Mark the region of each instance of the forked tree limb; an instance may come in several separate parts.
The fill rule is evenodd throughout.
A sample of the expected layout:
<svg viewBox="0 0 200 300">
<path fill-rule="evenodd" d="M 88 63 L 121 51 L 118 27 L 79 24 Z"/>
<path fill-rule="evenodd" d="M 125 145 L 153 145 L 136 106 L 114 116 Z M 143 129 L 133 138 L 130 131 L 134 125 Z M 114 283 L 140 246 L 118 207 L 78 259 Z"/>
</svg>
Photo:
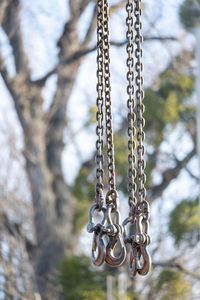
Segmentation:
<svg viewBox="0 0 200 300">
<path fill-rule="evenodd" d="M 184 274 L 189 275 L 198 280 L 200 280 L 200 274 L 196 272 L 190 270 L 186 268 L 179 262 L 174 261 L 172 260 L 168 260 L 170 261 L 161 262 L 163 261 L 159 262 L 153 262 L 152 265 L 154 268 L 157 267 L 167 268 L 171 268 L 179 270 L 184 273 Z"/>
<path fill-rule="evenodd" d="M 172 168 L 169 168 L 162 173 L 162 181 L 161 183 L 157 185 L 151 186 L 148 189 L 149 199 L 150 203 L 152 202 L 159 197 L 162 196 L 163 191 L 167 188 L 173 179 L 177 178 L 181 171 L 194 156 L 196 153 L 196 149 L 194 148 L 187 154 L 183 160 L 177 160 L 176 166 Z"/>
<path fill-rule="evenodd" d="M 72 55 L 66 58 L 60 60 L 60 61 L 56 67 L 55 67 L 50 71 L 43 77 L 32 82 L 34 84 L 39 86 L 43 86 L 48 78 L 54 74 L 56 74 L 61 66 L 70 64 L 77 60 L 78 60 L 89 54 L 93 52 L 97 49 L 96 45 L 89 48 L 82 48 L 73 53 Z M 179 40 L 175 37 L 171 36 L 165 37 L 161 37 L 153 36 L 151 37 L 144 37 L 144 41 L 175 41 Z M 125 45 L 128 42 L 124 41 L 120 42 L 112 41 L 110 42 L 111 46 L 121 47 Z M 89 42 L 87 39 L 87 43 Z M 86 42 L 82 43 L 85 44 L 85 43 Z"/>
<path fill-rule="evenodd" d="M 28 65 L 28 60 L 25 53 L 23 43 L 22 35 L 20 25 L 20 4 L 19 0 L 11 0 L 13 1 L 8 1 L 8 5 L 7 5 L 2 18 L 2 27 L 7 35 L 9 41 L 12 48 L 15 63 L 16 71 L 17 73 L 22 72 L 28 76 L 30 79 L 30 71 Z"/>
</svg>

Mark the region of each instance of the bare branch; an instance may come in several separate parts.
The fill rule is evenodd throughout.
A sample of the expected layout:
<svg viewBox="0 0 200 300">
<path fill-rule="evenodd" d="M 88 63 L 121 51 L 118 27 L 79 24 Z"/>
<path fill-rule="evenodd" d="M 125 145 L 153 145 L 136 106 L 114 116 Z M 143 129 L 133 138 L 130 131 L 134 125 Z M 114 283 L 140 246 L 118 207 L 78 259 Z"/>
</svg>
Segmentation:
<svg viewBox="0 0 200 300">
<path fill-rule="evenodd" d="M 2 23 L 6 9 L 8 5 L 8 1 L 6 0 L 1 0 L 0 7 L 0 24 L 2 24 Z"/>
<path fill-rule="evenodd" d="M 117 2 L 119 3 L 114 4 L 111 6 L 110 7 L 109 11 L 110 9 L 110 15 L 116 12 L 116 11 L 124 6 L 125 6 L 126 1 L 124 0 L 122 1 Z"/>
<path fill-rule="evenodd" d="M 70 0 L 69 2 L 70 12 L 71 16 L 76 19 L 78 19 L 85 9 L 90 2 L 92 2 L 92 0 L 84 0 L 80 1 L 74 0 Z"/>
<path fill-rule="evenodd" d="M 193 277 L 198 280 L 200 280 L 200 274 L 193 271 L 186 269 L 188 268 L 183 267 L 183 265 L 181 263 L 177 262 L 176 263 L 173 259 L 165 262 L 153 262 L 152 265 L 154 267 L 162 267 L 166 268 L 167 267 L 177 269 L 181 271 L 187 275 L 189 275 Z"/>
<path fill-rule="evenodd" d="M 190 160 L 196 153 L 196 149 L 195 148 L 190 152 L 188 153 L 184 159 L 180 161 L 178 159 L 176 166 L 172 168 L 170 168 L 163 172 L 162 176 L 163 180 L 162 180 L 161 184 L 149 187 L 148 191 L 150 199 L 150 202 L 152 202 L 156 199 L 161 196 L 164 190 L 166 189 L 173 179 L 177 178 L 180 173 L 180 172 L 187 164 Z"/>
<path fill-rule="evenodd" d="M 6 68 L 4 62 L 3 58 L 0 56 L 0 72 L 5 83 L 9 90 L 11 87 L 11 79 L 10 79 Z"/>
<path fill-rule="evenodd" d="M 88 54 L 94 52 L 97 48 L 96 44 L 94 47 L 79 50 L 74 53 L 70 56 L 66 58 L 60 60 L 59 64 L 50 71 L 43 77 L 39 79 L 32 82 L 33 83 L 39 86 L 43 86 L 48 78 L 52 75 L 58 72 L 60 66 L 67 65 L 73 63 L 73 62 L 82 58 Z M 162 41 L 175 41 L 179 40 L 175 37 L 157 37 L 151 36 L 153 37 L 144 37 L 144 41 L 153 41 L 157 40 Z M 110 42 L 111 46 L 113 46 L 120 47 L 125 45 L 128 42 L 126 41 L 118 42 L 112 41 Z M 85 42 L 86 41 L 82 42 L 85 43 Z"/>
<path fill-rule="evenodd" d="M 96 11 L 96 6 L 95 4 L 93 11 L 92 17 L 90 23 L 88 27 L 88 29 L 83 42 L 81 48 L 85 48 L 88 45 L 92 38 L 92 36 L 96 27 L 96 17 L 97 9 Z M 125 1 L 123 0 L 124 1 L 119 1 L 119 2 L 110 6 L 110 14 L 113 14 L 119 9 L 125 5 Z"/>
<path fill-rule="evenodd" d="M 23 127 L 26 123 L 21 106 L 20 97 L 17 92 L 16 86 L 16 82 L 15 81 L 17 77 L 17 75 L 16 74 L 15 78 L 10 78 L 7 71 L 2 57 L 0 55 L 0 73 L 9 92 L 13 99 L 18 116 Z M 17 85 L 20 86 L 20 84 Z"/>
<path fill-rule="evenodd" d="M 198 182 L 199 182 L 199 178 L 193 174 L 189 168 L 187 167 L 185 167 L 185 169 L 187 172 L 191 177 L 192 178 Z"/>
<path fill-rule="evenodd" d="M 21 31 L 20 28 L 20 5 L 19 0 L 12 0 L 14 1 L 9 1 L 4 12 L 2 23 L 2 26 L 8 38 L 13 51 L 14 58 L 15 62 L 16 70 L 17 73 L 20 72 L 26 73 L 27 75 L 29 74 L 28 61 L 26 56 L 24 50 Z"/>
</svg>

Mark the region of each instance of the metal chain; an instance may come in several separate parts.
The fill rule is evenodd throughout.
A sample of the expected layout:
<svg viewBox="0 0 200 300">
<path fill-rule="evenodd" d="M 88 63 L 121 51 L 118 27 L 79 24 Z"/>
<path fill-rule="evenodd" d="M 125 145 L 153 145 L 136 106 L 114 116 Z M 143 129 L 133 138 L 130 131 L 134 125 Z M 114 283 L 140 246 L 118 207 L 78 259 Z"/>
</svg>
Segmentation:
<svg viewBox="0 0 200 300">
<path fill-rule="evenodd" d="M 127 14 L 126 25 L 127 23 L 127 54 L 128 52 L 127 65 L 128 68 L 127 75 L 128 84 L 127 89 L 128 98 L 127 102 L 128 110 L 128 148 L 129 152 L 128 159 L 129 166 L 128 175 L 129 182 L 128 187 L 130 212 L 129 217 L 125 219 L 122 225 L 120 224 L 119 201 L 118 194 L 116 190 L 114 154 L 111 101 L 110 64 L 110 54 L 109 31 L 108 25 L 109 19 L 109 13 L 108 0 L 97 0 L 97 102 L 97 112 L 96 116 L 97 122 L 96 132 L 97 136 L 96 147 L 97 152 L 96 157 L 97 168 L 96 173 L 97 180 L 96 189 L 96 203 L 91 206 L 89 214 L 89 222 L 87 228 L 88 232 L 93 232 L 92 260 L 94 264 L 100 266 L 104 261 L 113 266 L 121 265 L 124 261 L 126 256 L 126 250 L 124 242 L 131 244 L 130 255 L 130 271 L 133 276 L 137 273 L 141 275 L 146 275 L 150 268 L 151 260 L 147 247 L 151 241 L 149 234 L 149 205 L 146 200 L 145 177 L 144 144 L 145 135 L 143 130 L 145 124 L 143 116 L 144 110 L 144 106 L 143 102 L 144 94 L 142 89 L 143 83 L 142 71 L 143 67 L 141 60 L 142 59 L 141 10 L 141 0 L 127 0 L 126 10 Z M 104 130 L 103 125 L 104 111 L 103 111 L 105 105 L 105 119 L 107 150 L 108 184 L 108 191 L 106 197 L 106 207 L 103 207 L 103 178 L 104 174 L 103 169 L 103 138 Z M 125 227 L 130 222 L 135 224 L 135 234 L 127 237 Z M 104 214 L 101 222 L 95 225 L 94 214 L 96 210 Z M 119 241 L 120 249 L 120 254 L 117 256 L 113 255 L 114 247 Z M 103 235 L 107 235 L 109 241 L 107 245 L 104 244 Z M 135 152 L 137 149 L 137 173 L 136 170 L 136 157 Z M 134 42 L 133 31 L 133 25 L 136 33 Z M 137 147 L 134 139 L 137 135 Z M 135 17 L 134 23 L 133 21 L 133 12 Z M 134 71 L 137 73 L 134 79 Z M 135 52 L 133 45 L 135 41 Z M 135 53 L 135 62 L 133 58 Z M 137 177 L 138 188 L 136 183 Z M 133 9 L 133 1 L 135 5 Z"/>
<path fill-rule="evenodd" d="M 137 196 L 137 203 L 135 211 L 136 217 L 136 240 L 132 243 L 133 255 L 137 253 L 138 259 L 139 261 L 141 256 L 143 256 L 143 262 L 145 262 L 142 267 L 136 260 L 133 274 L 134 276 L 136 272 L 141 275 L 145 275 L 149 272 L 151 265 L 151 258 L 147 248 L 151 241 L 149 234 L 149 225 L 150 211 L 149 204 L 146 200 L 146 191 L 145 184 L 146 180 L 145 169 L 145 163 L 144 156 L 145 152 L 144 145 L 145 135 L 144 131 L 145 121 L 143 116 L 145 109 L 143 102 L 144 97 L 143 86 L 143 80 L 142 73 L 143 69 L 142 58 L 142 47 L 143 38 L 141 33 L 142 27 L 141 17 L 142 13 L 141 6 L 141 0 L 134 0 L 135 4 L 134 12 L 135 18 L 135 23 L 134 25 L 136 34 L 135 37 L 135 43 L 136 47 L 135 52 L 135 60 L 136 58 L 135 69 L 136 75 L 135 80 L 136 92 L 135 90 L 136 106 L 136 110 L 137 138 L 138 143 L 137 148 L 137 179 L 138 183 Z M 138 248 L 138 240 L 140 245 Z"/>
<path fill-rule="evenodd" d="M 135 67 L 136 74 L 135 81 L 136 88 L 135 95 L 137 104 L 136 105 L 136 113 L 137 119 L 136 121 L 138 130 L 137 135 L 138 146 L 137 147 L 137 154 L 138 158 L 137 163 L 137 168 L 138 190 L 138 202 L 140 203 L 144 201 L 146 197 L 146 191 L 145 186 L 146 178 L 144 170 L 145 170 L 144 151 L 144 143 L 145 135 L 144 131 L 145 121 L 143 115 L 145 108 L 143 103 L 144 93 L 142 88 L 143 84 L 143 80 L 142 73 L 143 69 L 142 58 L 142 51 L 141 47 L 143 40 L 141 33 L 142 26 L 141 19 L 141 13 L 142 15 L 141 6 L 141 0 L 134 0 L 135 4 L 134 13 L 136 19 L 135 22 L 135 32 L 136 30 L 135 41 L 136 47 L 135 52 L 135 56 L 136 60 Z"/>
<path fill-rule="evenodd" d="M 104 27 L 103 25 L 104 31 L 104 70 L 105 74 L 104 78 L 105 86 L 105 111 L 106 129 L 107 149 L 107 153 L 108 175 L 108 187 L 110 196 L 112 196 L 112 192 L 116 192 L 115 171 L 114 153 L 113 134 L 112 124 L 111 95 L 110 73 L 110 53 L 109 32 L 108 24 L 109 20 L 109 12 L 108 1 L 104 0 Z M 114 196 L 115 197 L 110 197 L 110 202 L 116 197 Z M 115 202 L 114 205 L 116 204 Z"/>
<path fill-rule="evenodd" d="M 129 138 L 128 143 L 128 147 L 129 153 L 128 158 L 129 166 L 128 175 L 129 209 L 130 207 L 129 217 L 125 219 L 123 223 L 124 231 L 124 240 L 126 243 L 130 243 L 130 260 L 129 267 L 131 275 L 135 276 L 136 274 L 145 275 L 149 272 L 151 264 L 151 259 L 147 247 L 151 241 L 149 234 L 149 221 L 150 211 L 148 202 L 146 200 L 146 193 L 145 184 L 146 178 L 145 174 L 144 145 L 145 135 L 144 131 L 145 121 L 143 116 L 145 107 L 143 103 L 144 93 L 142 88 L 143 86 L 143 80 L 142 73 L 143 69 L 142 60 L 142 51 L 141 47 L 143 40 L 141 33 L 142 26 L 141 19 L 141 0 L 127 0 L 126 10 L 127 14 L 126 25 L 127 23 L 127 55 L 128 53 L 127 64 L 128 69 L 127 76 L 128 83 L 127 92 L 129 97 L 127 102 L 128 110 L 128 134 Z M 125 226 L 130 222 L 134 225 L 134 234 L 127 236 Z M 135 36 L 133 39 L 133 27 L 134 26 Z M 135 152 L 137 149 L 137 163 Z M 135 136 L 137 140 L 137 147 L 136 145 Z M 135 52 L 133 45 L 135 42 Z M 134 79 L 134 70 L 136 74 Z M 135 56 L 135 63 L 133 57 L 133 56 Z M 133 7 L 133 1 L 134 3 L 134 10 Z"/>
<path fill-rule="evenodd" d="M 96 102 L 97 108 L 96 118 L 97 122 L 96 133 L 97 137 L 96 146 L 96 161 L 97 165 L 96 174 L 97 181 L 96 188 L 96 201 L 99 206 L 99 209 L 101 209 L 103 204 L 103 191 L 104 187 L 103 182 L 103 178 L 104 174 L 103 165 L 104 158 L 103 153 L 103 130 L 104 132 L 103 123 L 103 116 L 104 94 L 104 66 L 103 37 L 103 16 L 104 18 L 103 12 L 104 0 L 98 0 L 97 3 L 97 93 L 98 93 Z"/>
<path fill-rule="evenodd" d="M 126 37 L 128 42 L 126 48 L 128 56 L 127 61 L 127 65 L 128 69 L 127 76 L 128 83 L 127 90 L 128 97 L 127 104 L 128 109 L 129 109 L 127 118 L 128 120 L 128 134 L 129 138 L 128 143 L 128 151 L 129 149 L 128 160 L 129 165 L 128 174 L 128 188 L 129 196 L 130 218 L 133 214 L 133 211 L 136 204 L 137 203 L 136 194 L 137 187 L 135 181 L 136 175 L 136 171 L 135 167 L 136 159 L 134 152 L 136 148 L 136 144 L 134 138 L 136 134 L 136 130 L 134 125 L 136 118 L 135 112 L 134 111 L 136 104 L 134 97 L 134 71 L 133 73 L 134 65 L 134 60 L 133 55 L 134 51 L 133 38 L 133 0 L 128 0 L 126 6 L 127 17 L 126 20 L 127 30 Z"/>
</svg>

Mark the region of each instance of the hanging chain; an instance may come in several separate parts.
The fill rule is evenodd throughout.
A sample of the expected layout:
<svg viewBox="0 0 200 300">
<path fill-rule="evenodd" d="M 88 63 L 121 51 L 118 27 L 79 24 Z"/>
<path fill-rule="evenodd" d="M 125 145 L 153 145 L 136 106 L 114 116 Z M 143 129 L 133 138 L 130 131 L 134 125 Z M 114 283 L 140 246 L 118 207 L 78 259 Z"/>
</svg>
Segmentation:
<svg viewBox="0 0 200 300">
<path fill-rule="evenodd" d="M 135 79 L 136 91 L 136 99 L 137 103 L 136 107 L 137 123 L 138 130 L 137 135 L 138 144 L 137 149 L 137 154 L 138 158 L 137 163 L 137 167 L 138 175 L 137 173 L 138 181 L 138 201 L 137 205 L 136 210 L 138 229 L 141 238 L 141 242 L 145 248 L 145 254 L 143 251 L 143 246 L 139 251 L 139 255 L 146 255 L 147 263 L 143 265 L 143 268 L 140 268 L 136 271 L 141 275 L 145 275 L 148 273 L 151 266 L 151 258 L 146 247 L 151 243 L 151 239 L 149 235 L 149 229 L 150 209 L 149 204 L 146 199 L 146 191 L 145 184 L 146 180 L 145 167 L 145 162 L 144 158 L 145 150 L 144 146 L 145 134 L 144 132 L 145 120 L 143 116 L 145 109 L 143 102 L 144 97 L 143 84 L 142 70 L 143 72 L 142 55 L 143 55 L 141 46 L 143 42 L 143 38 L 141 33 L 142 27 L 141 17 L 142 13 L 141 6 L 141 0 L 134 0 L 135 4 L 134 14 L 136 19 L 135 24 L 135 32 L 136 30 L 135 40 L 136 48 L 135 53 L 136 61 L 135 65 L 136 75 Z"/>
<path fill-rule="evenodd" d="M 137 189 L 135 181 L 136 176 L 136 172 L 135 168 L 136 158 L 134 152 L 136 145 L 134 139 L 136 131 L 134 124 L 136 119 L 136 116 L 134 111 L 136 104 L 134 97 L 134 87 L 133 83 L 134 79 L 134 71 L 133 73 L 134 65 L 134 60 L 133 55 L 134 51 L 133 40 L 133 16 L 132 18 L 133 10 L 133 0 L 128 0 L 126 5 L 127 19 L 126 18 L 127 31 L 126 35 L 127 41 L 127 45 L 126 49 L 128 54 L 127 63 L 128 70 L 127 75 L 128 84 L 127 89 L 128 98 L 127 102 L 127 106 L 129 110 L 127 118 L 128 120 L 128 134 L 129 138 L 128 143 L 128 151 L 129 149 L 128 160 L 129 165 L 128 174 L 128 188 L 129 196 L 130 218 L 133 213 L 133 211 L 137 201 L 136 196 L 136 189 Z"/>
<path fill-rule="evenodd" d="M 127 76 L 128 83 L 127 92 L 129 97 L 127 102 L 128 110 L 128 137 L 129 135 L 128 146 L 129 153 L 128 157 L 129 167 L 128 174 L 129 184 L 128 182 L 129 199 L 128 203 L 130 208 L 129 217 L 125 219 L 123 223 L 124 231 L 124 241 L 130 244 L 130 260 L 129 267 L 131 275 L 135 276 L 137 273 L 141 275 L 146 275 L 149 271 L 151 264 L 151 259 L 147 247 L 150 243 L 151 240 L 149 234 L 149 216 L 150 214 L 149 205 L 146 199 L 146 194 L 145 183 L 146 179 L 145 175 L 144 144 L 145 136 L 144 131 L 145 121 L 143 117 L 144 109 L 144 105 L 143 103 L 144 93 L 142 88 L 143 84 L 142 70 L 143 72 L 142 57 L 142 51 L 141 47 L 143 40 L 141 33 L 142 26 L 141 19 L 141 0 L 132 0 L 127 0 L 126 10 L 127 14 L 126 25 L 127 23 L 127 55 L 128 53 L 127 64 L 128 69 Z M 128 223 L 134 224 L 134 234 L 127 236 L 125 227 Z M 133 27 L 134 26 L 135 36 L 133 39 Z M 137 150 L 137 160 L 136 162 L 135 150 Z M 136 136 L 137 146 L 134 139 Z M 135 42 L 135 53 L 133 46 Z M 133 57 L 133 52 L 135 57 L 135 63 Z M 135 72 L 135 79 L 134 77 L 133 69 Z M 134 1 L 134 10 L 133 7 L 133 1 Z"/>
<path fill-rule="evenodd" d="M 111 93 L 110 72 L 110 53 L 109 32 L 108 24 L 109 22 L 109 13 L 108 0 L 104 0 L 104 27 L 103 25 L 104 31 L 104 66 L 105 78 L 104 76 L 105 84 L 105 113 L 106 129 L 107 149 L 107 153 L 108 175 L 108 186 L 110 197 L 110 203 L 112 198 L 116 198 L 111 195 L 113 194 L 111 193 L 116 191 L 115 172 L 114 151 L 113 137 L 112 120 L 111 99 Z M 113 204 L 116 206 L 116 203 Z"/>
<path fill-rule="evenodd" d="M 96 132 L 97 136 L 96 147 L 97 152 L 96 157 L 97 166 L 96 173 L 97 180 L 96 189 L 96 203 L 91 206 L 89 213 L 89 222 L 87 226 L 88 232 L 93 233 L 92 254 L 92 260 L 95 265 L 100 266 L 104 261 L 110 265 L 114 266 L 118 266 L 122 264 L 126 257 L 126 250 L 122 235 L 123 229 L 120 223 L 119 202 L 118 194 L 116 190 L 115 177 L 114 152 L 112 122 L 111 99 L 110 76 L 110 62 L 109 51 L 110 47 L 109 40 L 109 31 L 108 27 L 109 15 L 108 0 L 98 0 L 97 3 L 97 94 L 97 112 L 96 116 L 97 122 Z M 106 207 L 103 206 L 103 157 L 103 131 L 104 103 L 105 105 L 105 115 L 106 131 L 108 175 L 108 191 L 106 197 Z M 101 222 L 96 224 L 95 223 L 94 215 L 97 210 L 101 213 L 103 213 L 103 218 Z M 118 244 L 119 255 L 118 253 L 117 257 L 114 253 L 115 244 Z M 108 242 L 106 246 L 105 245 L 103 239 L 104 234 L 107 236 Z"/>
<path fill-rule="evenodd" d="M 143 84 L 143 76 L 142 78 L 143 65 L 141 60 L 142 58 L 142 52 L 141 45 L 143 41 L 143 38 L 141 34 L 142 25 L 141 20 L 141 13 L 142 15 L 141 6 L 141 0 L 135 0 L 135 5 L 134 14 L 136 19 L 135 24 L 135 32 L 136 30 L 135 41 L 136 46 L 135 53 L 136 61 L 135 66 L 136 76 L 135 78 L 136 90 L 135 94 L 137 103 L 136 105 L 136 109 L 137 121 L 136 119 L 138 129 L 137 136 L 138 143 L 137 150 L 138 159 L 137 164 L 138 175 L 137 173 L 138 181 L 138 202 L 144 201 L 146 197 L 146 190 L 144 186 L 146 181 L 146 177 L 144 172 L 145 168 L 144 153 L 144 143 L 145 135 L 144 131 L 145 121 L 143 115 L 145 108 L 143 103 L 144 93 L 142 88 Z"/>
<path fill-rule="evenodd" d="M 108 25 L 109 21 L 109 13 L 108 0 L 97 0 L 97 103 L 97 112 L 96 116 L 97 122 L 96 132 L 97 136 L 96 147 L 97 152 L 96 157 L 97 168 L 96 173 L 97 180 L 96 189 L 96 203 L 91 206 L 89 214 L 89 222 L 87 228 L 88 232 L 93 232 L 92 260 L 94 264 L 100 266 L 104 261 L 113 266 L 118 266 L 122 264 L 126 257 L 126 249 L 124 243 L 130 243 L 130 262 L 129 267 L 132 275 L 140 274 L 145 275 L 149 272 L 151 261 L 147 247 L 150 243 L 149 228 L 149 205 L 146 199 L 145 178 L 144 143 L 145 136 L 144 131 L 145 122 L 143 117 L 144 111 L 143 97 L 144 99 L 142 69 L 143 71 L 142 58 L 142 51 L 141 47 L 142 41 L 141 28 L 142 30 L 141 17 L 141 0 L 127 0 L 126 10 L 127 14 L 126 25 L 127 23 L 127 68 L 128 66 L 127 77 L 128 83 L 127 90 L 128 98 L 127 102 L 128 112 L 128 148 L 129 152 L 128 159 L 129 166 L 128 177 L 129 206 L 130 210 L 129 217 L 125 219 L 122 226 L 120 222 L 119 203 L 118 193 L 116 189 L 113 134 L 112 122 L 110 70 L 110 54 L 109 31 Z M 103 123 L 104 113 L 105 115 L 105 120 L 107 151 L 108 183 L 108 191 L 106 195 L 106 207 L 103 206 L 103 178 L 104 174 L 103 169 L 103 134 L 104 132 Z M 94 216 L 95 210 L 104 215 L 101 222 L 95 225 Z M 126 234 L 126 225 L 129 223 L 134 224 L 134 234 L 130 236 Z M 120 250 L 119 256 L 114 254 L 114 247 L 118 243 Z M 104 244 L 103 235 L 106 235 L 108 239 L 107 245 Z M 137 32 L 133 38 L 133 31 Z M 133 45 L 135 42 L 135 52 Z M 137 152 L 137 161 L 136 156 L 135 152 Z M 136 74 L 134 78 L 134 70 Z M 105 113 L 103 110 L 105 106 Z"/>
<path fill-rule="evenodd" d="M 102 0 L 98 0 L 97 5 L 97 102 L 96 100 L 97 109 L 96 118 L 97 122 L 96 133 L 97 137 L 96 146 L 96 161 L 97 165 L 96 174 L 97 181 L 96 188 L 96 201 L 99 206 L 99 209 L 101 209 L 103 204 L 103 175 L 104 177 L 103 164 L 104 157 L 103 154 L 103 130 L 104 132 L 103 123 L 103 116 L 104 94 L 104 81 L 103 83 L 104 75 L 104 67 L 103 38 L 103 7 L 104 5 Z"/>
</svg>

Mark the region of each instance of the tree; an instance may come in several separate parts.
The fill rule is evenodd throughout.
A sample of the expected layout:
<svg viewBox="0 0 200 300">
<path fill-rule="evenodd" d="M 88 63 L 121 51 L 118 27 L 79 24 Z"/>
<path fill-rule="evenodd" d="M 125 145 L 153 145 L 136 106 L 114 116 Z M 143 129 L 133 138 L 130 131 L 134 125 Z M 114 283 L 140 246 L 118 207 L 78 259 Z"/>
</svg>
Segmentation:
<svg viewBox="0 0 200 300">
<path fill-rule="evenodd" d="M 93 182 L 90 178 L 94 168 L 93 158 L 83 163 L 77 176 L 73 187 L 67 185 L 64 179 L 61 160 L 64 146 L 63 139 L 63 133 L 66 126 L 66 108 L 75 83 L 79 68 L 84 60 L 85 56 L 95 50 L 95 46 L 90 46 L 96 25 L 96 13 L 93 1 L 89 0 L 69 0 L 69 15 L 57 44 L 59 50 L 57 63 L 55 67 L 41 78 L 33 80 L 28 60 L 28 56 L 25 51 L 20 19 L 20 12 L 21 6 L 19 0 L 2 0 L 0 4 L 0 23 L 12 49 L 12 55 L 15 65 L 15 75 L 11 77 L 2 55 L 0 59 L 0 73 L 13 101 L 18 118 L 23 131 L 24 141 L 24 155 L 26 163 L 26 171 L 30 184 L 34 214 L 34 224 L 37 241 L 36 245 L 28 243 L 26 248 L 34 268 L 35 278 L 39 292 L 44 299 L 56 299 L 63 296 L 58 282 L 58 267 L 62 262 L 64 255 L 71 255 L 80 234 L 80 230 L 87 220 L 86 208 L 90 205 L 89 201 Z M 157 90 L 148 88 L 146 92 L 146 113 L 147 123 L 146 127 L 148 144 L 153 147 L 153 152 L 147 152 L 148 162 L 148 194 L 151 203 L 161 196 L 172 181 L 178 177 L 181 171 L 195 155 L 195 142 L 191 150 L 181 159 L 171 156 L 167 167 L 163 166 L 160 171 L 160 184 L 155 184 L 151 174 L 156 169 L 161 153 L 160 145 L 165 137 L 181 122 L 193 140 L 195 141 L 194 108 L 187 100 L 193 89 L 193 77 L 180 72 L 180 68 L 175 67 L 173 63 L 179 61 L 175 59 L 167 71 L 162 73 Z M 120 130 L 116 132 L 116 140 L 119 145 L 117 156 L 117 168 L 122 176 L 118 176 L 118 183 L 121 189 L 125 193 L 126 187 L 125 178 L 126 171 L 124 167 L 126 149 L 124 135 L 125 121 L 122 117 Z M 55 73 L 57 77 L 56 91 L 50 107 L 46 113 L 43 107 L 44 99 L 42 91 L 47 81 Z M 79 22 L 89 4 L 93 13 L 82 41 L 78 36 Z M 149 36 L 145 39 L 167 40 L 174 39 L 174 37 Z M 114 14 L 124 1 L 120 1 L 109 11 Z M 124 45 L 124 40 L 120 43 L 112 43 L 116 46 Z M 182 65 L 188 65 L 188 61 Z"/>
</svg>

